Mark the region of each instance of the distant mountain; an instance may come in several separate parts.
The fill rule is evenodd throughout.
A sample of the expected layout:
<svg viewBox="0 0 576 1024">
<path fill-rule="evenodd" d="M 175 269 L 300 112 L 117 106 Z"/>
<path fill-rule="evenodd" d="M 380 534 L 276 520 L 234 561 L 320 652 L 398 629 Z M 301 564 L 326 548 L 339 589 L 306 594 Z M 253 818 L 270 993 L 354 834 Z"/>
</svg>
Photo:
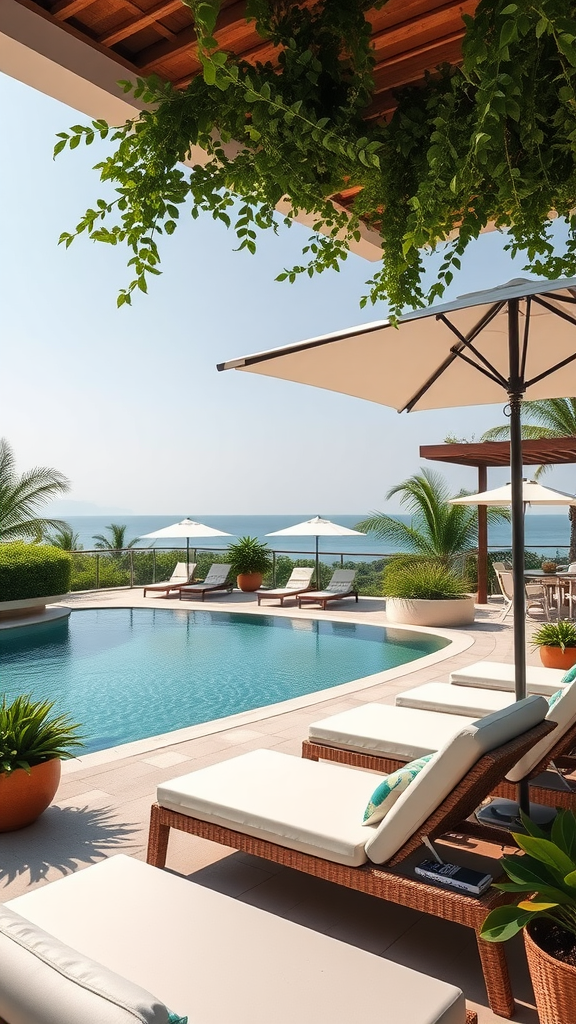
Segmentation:
<svg viewBox="0 0 576 1024">
<path fill-rule="evenodd" d="M 59 499 L 53 501 L 45 510 L 47 517 L 54 517 L 78 516 L 83 515 L 91 516 L 108 515 L 133 515 L 132 510 L 113 506 L 102 506 L 92 502 L 86 501 L 66 499 Z"/>
</svg>

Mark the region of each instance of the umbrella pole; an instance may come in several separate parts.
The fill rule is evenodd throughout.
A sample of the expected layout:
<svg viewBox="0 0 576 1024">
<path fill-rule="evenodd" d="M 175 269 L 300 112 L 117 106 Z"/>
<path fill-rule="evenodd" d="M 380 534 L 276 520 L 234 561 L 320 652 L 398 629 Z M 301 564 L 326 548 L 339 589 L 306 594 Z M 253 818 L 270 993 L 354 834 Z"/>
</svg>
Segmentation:
<svg viewBox="0 0 576 1024">
<path fill-rule="evenodd" d="M 187 546 L 187 573 L 188 579 L 190 574 L 189 563 L 189 539 L 187 536 L 186 540 Z"/>
<path fill-rule="evenodd" d="M 316 543 L 316 589 L 319 590 L 321 589 L 321 584 L 319 564 L 319 537 L 317 534 L 315 539 Z"/>
<path fill-rule="evenodd" d="M 522 485 L 523 469 L 521 430 L 521 408 L 525 386 L 520 358 L 519 317 L 519 303 L 517 299 L 510 299 L 508 305 L 509 351 L 509 365 L 510 373 L 508 390 L 510 413 L 511 516 L 512 524 L 513 604 L 515 687 L 516 700 L 522 700 L 526 695 L 526 660 L 524 568 L 524 521 Z M 520 807 L 525 813 L 529 814 L 529 785 L 527 781 L 519 783 L 518 796 Z"/>
</svg>

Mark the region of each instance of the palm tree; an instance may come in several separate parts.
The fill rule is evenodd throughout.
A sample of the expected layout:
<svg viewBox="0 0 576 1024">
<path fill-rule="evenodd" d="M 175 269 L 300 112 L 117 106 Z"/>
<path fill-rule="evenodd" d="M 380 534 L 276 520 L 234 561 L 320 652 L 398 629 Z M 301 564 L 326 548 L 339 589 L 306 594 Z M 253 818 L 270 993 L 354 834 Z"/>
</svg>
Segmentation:
<svg viewBox="0 0 576 1024">
<path fill-rule="evenodd" d="M 567 437 L 576 437 L 576 398 L 523 401 L 523 413 L 532 419 L 533 423 L 522 423 L 522 439 L 533 439 Z M 576 561 L 576 508 L 569 505 L 570 535 L 570 543 L 569 562 Z M 490 429 L 483 434 L 481 440 L 507 440 L 510 436 L 509 424 L 504 424 Z M 535 475 L 539 476 L 547 468 L 540 466 Z"/>
<path fill-rule="evenodd" d="M 109 533 L 110 537 L 102 535 L 93 535 L 93 539 L 96 541 L 95 548 L 117 553 L 122 549 L 133 548 L 138 542 L 140 538 L 134 538 L 129 542 L 125 542 L 125 537 L 127 526 L 112 523 L 105 528 Z"/>
<path fill-rule="evenodd" d="M 53 534 L 48 534 L 45 538 L 46 542 L 52 546 L 68 551 L 78 551 L 83 549 L 83 545 L 79 542 L 79 534 L 72 529 L 67 523 L 63 523 L 61 527 L 57 528 Z"/>
<path fill-rule="evenodd" d="M 4 438 L 0 438 L 0 541 L 23 540 L 41 541 L 47 528 L 58 529 L 68 526 L 63 521 L 35 515 L 46 502 L 70 489 L 70 482 L 65 476 L 55 469 L 48 467 L 35 467 L 19 476 L 16 472 L 14 455 L 9 442 Z"/>
<path fill-rule="evenodd" d="M 377 512 L 356 525 L 357 529 L 373 533 L 379 538 L 393 543 L 403 550 L 450 561 L 454 555 L 477 546 L 478 506 L 450 505 L 451 492 L 444 478 L 439 474 L 427 469 L 423 470 L 390 489 L 386 496 L 387 500 L 398 494 L 402 505 L 410 512 L 411 522 L 407 524 L 396 518 Z M 488 521 L 492 523 L 510 520 L 510 511 L 503 508 L 488 508 Z M 458 496 L 462 496 L 468 492 L 461 491 Z"/>
</svg>

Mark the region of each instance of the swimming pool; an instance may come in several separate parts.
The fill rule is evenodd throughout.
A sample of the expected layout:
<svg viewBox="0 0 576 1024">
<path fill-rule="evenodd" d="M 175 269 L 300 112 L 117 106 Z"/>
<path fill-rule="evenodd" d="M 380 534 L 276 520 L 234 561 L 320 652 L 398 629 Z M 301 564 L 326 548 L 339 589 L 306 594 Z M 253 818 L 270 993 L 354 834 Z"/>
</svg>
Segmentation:
<svg viewBox="0 0 576 1024">
<path fill-rule="evenodd" d="M 224 717 L 325 689 L 413 661 L 444 648 L 450 641 L 430 634 L 343 622 L 221 612 L 148 609 L 92 609 L 72 612 L 68 619 L 0 632 L 0 689 L 9 699 L 22 692 L 56 701 L 58 712 L 67 711 L 82 727 L 87 751 L 93 751 Z"/>
</svg>

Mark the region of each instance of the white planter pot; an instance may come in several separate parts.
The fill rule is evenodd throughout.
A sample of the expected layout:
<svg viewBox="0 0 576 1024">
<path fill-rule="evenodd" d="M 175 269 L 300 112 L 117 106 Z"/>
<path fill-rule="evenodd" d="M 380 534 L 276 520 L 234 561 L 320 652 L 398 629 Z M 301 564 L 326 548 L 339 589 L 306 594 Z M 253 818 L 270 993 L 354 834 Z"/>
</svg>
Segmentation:
<svg viewBox="0 0 576 1024">
<path fill-rule="evenodd" d="M 9 601 L 0 601 L 0 619 L 5 619 L 15 617 L 21 617 L 30 614 L 35 614 L 42 611 L 47 605 L 62 601 L 67 595 L 60 595 L 56 596 L 46 596 Z"/>
<path fill-rule="evenodd" d="M 449 627 L 467 625 L 474 621 L 474 595 L 470 594 L 458 599 L 434 600 L 386 598 L 386 615 L 388 622 L 422 626 Z"/>
</svg>

